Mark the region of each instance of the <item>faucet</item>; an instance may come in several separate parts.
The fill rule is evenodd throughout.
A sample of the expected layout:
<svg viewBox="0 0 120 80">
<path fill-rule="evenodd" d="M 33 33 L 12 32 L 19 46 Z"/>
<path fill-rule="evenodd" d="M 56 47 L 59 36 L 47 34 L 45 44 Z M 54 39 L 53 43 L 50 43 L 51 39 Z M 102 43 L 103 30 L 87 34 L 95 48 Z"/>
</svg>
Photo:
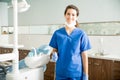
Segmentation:
<svg viewBox="0 0 120 80">
<path fill-rule="evenodd" d="M 104 55 L 103 42 L 103 38 L 101 37 L 99 41 L 100 45 L 98 49 L 98 53 L 96 53 L 96 55 L 103 56 Z"/>
</svg>

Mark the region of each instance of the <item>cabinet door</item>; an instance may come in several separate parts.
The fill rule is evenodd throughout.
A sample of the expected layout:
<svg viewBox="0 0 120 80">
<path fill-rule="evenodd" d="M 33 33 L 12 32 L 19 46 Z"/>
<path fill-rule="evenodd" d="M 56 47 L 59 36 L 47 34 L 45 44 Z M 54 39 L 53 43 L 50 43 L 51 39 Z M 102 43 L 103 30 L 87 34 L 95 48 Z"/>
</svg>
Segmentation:
<svg viewBox="0 0 120 80">
<path fill-rule="evenodd" d="M 92 72 L 93 64 L 92 66 L 93 60 L 94 59 L 90 58 L 88 60 L 88 68 L 89 72 L 88 70 L 89 77 L 89 80 L 92 80 L 93 79 Z"/>
<path fill-rule="evenodd" d="M 94 58 L 90 58 L 88 59 L 89 69 L 89 80 L 102 80 L 102 77 L 101 79 L 102 75 L 102 60 Z"/>
<path fill-rule="evenodd" d="M 47 68 L 44 74 L 44 80 L 55 80 L 55 63 L 54 62 L 50 62 L 47 64 Z"/>
<path fill-rule="evenodd" d="M 27 56 L 30 51 L 30 50 L 19 49 L 19 60 L 23 59 Z"/>
<path fill-rule="evenodd" d="M 112 80 L 112 74 L 111 76 L 112 72 L 112 69 L 111 71 L 112 62 L 114 61 L 110 60 L 103 60 L 102 68 L 102 72 L 103 76 L 102 74 L 102 80 Z"/>
<path fill-rule="evenodd" d="M 2 47 L 0 47 L 0 54 L 2 54 Z"/>
<path fill-rule="evenodd" d="M 0 53 L 2 54 L 6 53 L 10 53 L 14 50 L 11 48 L 0 48 Z"/>
<path fill-rule="evenodd" d="M 111 80 L 120 80 L 120 61 L 114 61 L 112 67 L 113 71 L 112 69 L 113 72 L 112 77 L 113 75 L 113 79 Z"/>
<path fill-rule="evenodd" d="M 93 79 L 91 80 L 102 80 L 102 60 L 100 59 L 93 59 L 93 74 L 92 72 L 93 76 Z"/>
<path fill-rule="evenodd" d="M 111 68 L 113 60 L 112 62 L 112 60 L 108 60 L 93 58 L 89 58 L 89 63 L 88 61 L 89 65 L 89 80 L 112 80 L 112 72 Z"/>
</svg>

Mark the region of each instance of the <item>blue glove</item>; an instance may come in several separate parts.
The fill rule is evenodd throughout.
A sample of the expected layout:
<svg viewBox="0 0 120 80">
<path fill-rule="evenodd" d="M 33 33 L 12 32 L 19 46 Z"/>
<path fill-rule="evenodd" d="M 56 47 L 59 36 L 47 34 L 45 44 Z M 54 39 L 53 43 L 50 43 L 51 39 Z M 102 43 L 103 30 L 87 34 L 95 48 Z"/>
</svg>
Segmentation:
<svg viewBox="0 0 120 80">
<path fill-rule="evenodd" d="M 86 75 L 83 71 L 83 79 L 81 80 L 88 80 L 88 75 Z"/>
<path fill-rule="evenodd" d="M 52 62 L 56 62 L 58 58 L 58 56 L 56 52 L 55 51 L 52 55 L 52 59 L 51 60 Z"/>
</svg>

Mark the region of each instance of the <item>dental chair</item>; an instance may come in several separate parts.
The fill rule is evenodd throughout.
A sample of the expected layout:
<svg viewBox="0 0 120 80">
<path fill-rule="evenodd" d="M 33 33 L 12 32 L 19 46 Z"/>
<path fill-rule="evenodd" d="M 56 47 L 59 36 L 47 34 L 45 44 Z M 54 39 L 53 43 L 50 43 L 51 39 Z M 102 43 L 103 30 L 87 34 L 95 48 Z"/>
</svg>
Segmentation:
<svg viewBox="0 0 120 80">
<path fill-rule="evenodd" d="M 11 78 L 11 73 L 9 73 L 8 72 L 7 77 L 6 79 L 8 80 L 44 80 L 44 73 L 47 67 L 46 65 L 50 60 L 50 54 L 52 50 L 53 49 L 49 46 L 47 45 L 43 45 L 38 48 L 33 48 L 28 54 L 25 58 L 19 61 L 19 68 L 20 72 L 19 73 L 19 77 L 16 73 L 16 77 L 15 75 L 14 79 L 13 79 L 13 75 Z"/>
<path fill-rule="evenodd" d="M 36 68 L 47 64 L 50 60 L 50 54 L 52 50 L 51 47 L 50 47 L 47 45 L 43 45 L 38 48 L 37 49 L 33 48 L 29 53 L 27 57 L 25 57 L 25 64 L 30 68 Z"/>
</svg>

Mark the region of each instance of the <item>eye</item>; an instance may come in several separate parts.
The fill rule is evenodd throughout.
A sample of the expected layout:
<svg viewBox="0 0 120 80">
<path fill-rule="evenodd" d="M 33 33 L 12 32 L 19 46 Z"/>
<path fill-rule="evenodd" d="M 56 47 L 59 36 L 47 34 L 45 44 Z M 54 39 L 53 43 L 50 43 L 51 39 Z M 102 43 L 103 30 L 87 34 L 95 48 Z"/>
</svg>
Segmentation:
<svg viewBox="0 0 120 80">
<path fill-rule="evenodd" d="M 75 16 L 75 14 L 72 14 L 72 16 Z"/>
<path fill-rule="evenodd" d="M 67 13 L 67 15 L 70 15 L 70 13 Z"/>
</svg>

